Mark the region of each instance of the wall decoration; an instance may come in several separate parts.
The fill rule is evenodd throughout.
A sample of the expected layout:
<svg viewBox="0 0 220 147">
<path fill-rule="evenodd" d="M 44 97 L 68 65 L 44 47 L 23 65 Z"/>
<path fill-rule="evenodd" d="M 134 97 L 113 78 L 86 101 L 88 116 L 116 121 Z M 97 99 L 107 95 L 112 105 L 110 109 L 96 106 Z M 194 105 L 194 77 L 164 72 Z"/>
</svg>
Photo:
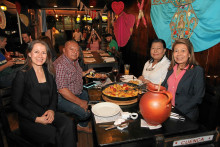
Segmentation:
<svg viewBox="0 0 220 147">
<path fill-rule="evenodd" d="M 197 18 L 195 13 L 193 9 L 191 4 L 186 4 L 188 5 L 185 5 L 178 7 L 177 11 L 174 15 L 170 23 L 171 37 L 171 42 L 173 43 L 176 39 L 181 38 L 190 38 L 193 33 L 193 32 L 196 27 L 198 23 L 198 18 Z"/>
<path fill-rule="evenodd" d="M 114 3 L 113 1 L 111 5 L 113 12 L 114 10 L 115 14 L 119 15 L 124 9 L 124 3 L 121 1 L 118 2 L 114 1 Z"/>
<path fill-rule="evenodd" d="M 151 0 L 151 11 L 150 15 L 154 29 L 158 37 L 165 40 L 167 45 L 167 48 L 171 49 L 172 44 L 176 39 L 181 38 L 189 38 L 192 43 L 194 47 L 194 52 L 199 52 L 207 49 L 215 45 L 220 42 L 220 28 L 219 30 L 220 22 L 220 9 L 217 7 L 220 5 L 220 1 L 218 0 L 206 1 L 208 0 Z"/>
<path fill-rule="evenodd" d="M 6 19 L 5 14 L 0 8 L 0 27 L 1 29 L 5 29 L 6 25 Z"/>
<path fill-rule="evenodd" d="M 28 17 L 24 14 L 21 14 L 19 15 L 22 23 L 27 27 L 29 26 L 29 21 Z"/>
<path fill-rule="evenodd" d="M 138 28 L 140 20 L 141 19 L 142 19 L 144 26 L 147 27 L 146 20 L 144 16 L 143 9 L 144 4 L 144 0 L 142 0 L 141 3 L 141 5 L 137 0 L 137 5 L 139 9 L 139 13 L 138 18 L 136 25 L 136 28 Z"/>
<path fill-rule="evenodd" d="M 126 14 L 125 12 L 121 12 L 121 13 L 118 17 L 118 18 L 114 23 L 114 32 L 116 39 L 117 42 L 119 47 L 124 47 L 127 43 L 130 38 L 130 37 L 132 33 L 133 28 L 135 21 L 135 16 L 132 14 Z"/>
</svg>

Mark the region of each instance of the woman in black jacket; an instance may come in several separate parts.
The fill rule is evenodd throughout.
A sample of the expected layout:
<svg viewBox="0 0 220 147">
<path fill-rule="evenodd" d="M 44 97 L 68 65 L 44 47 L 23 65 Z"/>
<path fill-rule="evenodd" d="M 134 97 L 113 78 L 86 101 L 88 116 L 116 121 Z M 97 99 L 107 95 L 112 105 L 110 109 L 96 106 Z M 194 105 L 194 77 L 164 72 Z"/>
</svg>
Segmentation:
<svg viewBox="0 0 220 147">
<path fill-rule="evenodd" d="M 76 146 L 76 142 L 74 139 L 74 135 L 73 122 L 69 118 L 62 114 L 56 111 L 57 99 L 57 90 L 54 78 L 54 69 L 52 63 L 50 51 L 46 43 L 42 41 L 36 40 L 32 41 L 28 49 L 27 57 L 26 62 L 26 69 L 18 72 L 13 83 L 12 102 L 14 107 L 17 111 L 19 115 L 19 125 L 21 132 L 33 141 L 37 143 L 46 143 L 57 144 L 57 146 L 67 147 L 71 147 Z"/>
<path fill-rule="evenodd" d="M 193 46 L 190 41 L 189 39 L 179 39 L 174 42 L 174 43 L 172 47 L 172 56 L 171 65 L 168 72 L 166 77 L 162 85 L 166 87 L 168 91 L 172 93 L 173 97 L 172 101 L 172 105 L 174 106 L 183 113 L 190 118 L 195 121 L 197 120 L 199 115 L 198 106 L 201 103 L 205 93 L 205 87 L 204 72 L 203 68 L 198 65 L 195 59 Z"/>
</svg>

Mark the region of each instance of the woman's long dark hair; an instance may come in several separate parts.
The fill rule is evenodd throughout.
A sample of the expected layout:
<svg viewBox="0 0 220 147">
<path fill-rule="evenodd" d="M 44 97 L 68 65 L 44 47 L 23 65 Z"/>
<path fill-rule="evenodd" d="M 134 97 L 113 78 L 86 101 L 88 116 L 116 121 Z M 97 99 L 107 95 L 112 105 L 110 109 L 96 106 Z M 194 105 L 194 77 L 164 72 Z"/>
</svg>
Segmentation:
<svg viewBox="0 0 220 147">
<path fill-rule="evenodd" d="M 171 63 L 169 68 L 170 70 L 174 68 L 173 67 L 177 64 L 174 59 L 174 54 L 173 56 L 174 52 L 174 49 L 177 44 L 185 44 L 189 52 L 190 56 L 188 59 L 188 63 L 187 61 L 186 66 L 189 65 L 189 68 L 187 69 L 190 69 L 194 67 L 191 65 L 198 65 L 198 63 L 195 58 L 194 53 L 194 49 L 192 44 L 189 39 L 179 39 L 175 41 L 172 46 L 172 58 Z"/>
<path fill-rule="evenodd" d="M 28 47 L 27 52 L 27 57 L 25 62 L 25 66 L 24 66 L 27 70 L 32 68 L 32 63 L 31 59 L 28 55 L 28 52 L 29 54 L 32 50 L 35 44 L 39 44 L 37 43 L 44 45 L 46 48 L 47 53 L 47 57 L 46 61 L 43 66 L 46 66 L 50 74 L 53 74 L 51 75 L 55 76 L 55 72 L 52 61 L 51 53 L 49 48 L 47 44 L 48 43 L 43 42 L 45 41 L 37 40 L 33 40 L 35 41 L 32 41 Z"/>
</svg>

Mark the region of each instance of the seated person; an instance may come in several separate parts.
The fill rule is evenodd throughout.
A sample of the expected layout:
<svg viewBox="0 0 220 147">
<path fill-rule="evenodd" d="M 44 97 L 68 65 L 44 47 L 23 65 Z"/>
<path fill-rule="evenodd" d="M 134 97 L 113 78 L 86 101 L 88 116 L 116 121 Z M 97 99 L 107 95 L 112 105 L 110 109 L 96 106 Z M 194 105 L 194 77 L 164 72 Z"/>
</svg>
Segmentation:
<svg viewBox="0 0 220 147">
<path fill-rule="evenodd" d="M 90 118 L 90 111 L 88 111 L 88 103 L 89 99 L 88 94 L 84 89 L 83 91 L 83 76 L 84 76 L 91 71 L 93 70 L 91 69 L 90 69 L 85 72 L 82 71 L 82 69 L 79 64 L 78 60 L 80 49 L 79 45 L 76 41 L 70 40 L 72 41 L 67 41 L 64 48 L 63 49 L 63 53 L 60 57 L 55 60 L 53 64 L 54 64 L 56 72 L 56 80 L 57 88 L 59 93 L 58 98 L 58 109 L 67 112 L 74 114 L 78 117 L 79 121 L 77 128 L 79 131 L 83 131 L 91 133 L 91 128 L 88 127 L 88 123 Z"/>
<path fill-rule="evenodd" d="M 138 79 L 142 81 L 144 83 L 148 83 L 150 82 L 156 84 L 162 83 L 166 76 L 168 69 L 170 65 L 170 61 L 169 60 L 166 56 L 165 54 L 166 50 L 166 45 L 164 40 L 160 39 L 156 39 L 152 42 L 150 51 L 151 59 L 145 63 L 145 65 L 143 69 L 142 76 L 141 75 Z"/>
<path fill-rule="evenodd" d="M 6 58 L 2 52 L 0 50 L 0 88 L 6 87 L 10 87 L 12 84 L 12 82 L 15 76 L 16 76 L 16 72 L 20 69 L 18 68 L 11 68 L 14 64 L 15 66 L 15 61 L 11 60 L 8 60 L 7 62 Z M 0 48 L 5 50 L 6 52 L 5 47 L 7 43 L 7 37 L 5 36 L 0 36 Z"/>
<path fill-rule="evenodd" d="M 22 32 L 21 36 L 22 34 L 23 43 L 21 45 L 19 52 L 22 53 L 26 58 L 26 53 L 28 46 L 30 43 L 31 41 L 32 43 L 32 40 L 31 33 L 27 31 L 28 32 Z"/>
<path fill-rule="evenodd" d="M 117 43 L 113 38 L 112 40 L 112 35 L 110 34 L 106 34 L 105 39 L 106 37 L 106 41 L 108 42 L 107 50 L 110 55 L 119 56 L 118 48 L 118 44 Z"/>
<path fill-rule="evenodd" d="M 88 42 L 90 46 L 90 50 L 95 51 L 99 50 L 100 49 L 100 45 L 101 39 L 98 34 L 95 30 L 92 30 L 91 34 L 88 40 Z"/>
<path fill-rule="evenodd" d="M 198 119 L 199 114 L 198 105 L 201 103 L 205 93 L 205 84 L 204 71 L 202 67 L 198 66 L 198 65 L 194 56 L 194 51 L 193 46 L 190 41 L 189 39 L 179 39 L 174 42 L 174 43 L 172 47 L 172 56 L 171 65 L 164 81 L 162 84 L 164 86 L 168 89 L 168 91 L 172 93 L 173 96 L 172 101 L 172 105 L 174 106 L 183 113 L 194 121 Z"/>
<path fill-rule="evenodd" d="M 76 147 L 76 141 L 74 135 L 73 121 L 63 114 L 56 111 L 57 99 L 57 90 L 55 81 L 54 76 L 55 76 L 54 69 L 52 63 L 50 51 L 46 43 L 42 41 L 36 40 L 29 45 L 27 53 L 26 65 L 24 69 L 18 72 L 15 79 L 13 83 L 12 92 L 12 103 L 16 111 L 18 111 L 19 117 L 19 127 L 22 133 L 29 138 L 34 142 L 39 143 L 44 143 L 55 144 L 59 147 Z"/>
</svg>

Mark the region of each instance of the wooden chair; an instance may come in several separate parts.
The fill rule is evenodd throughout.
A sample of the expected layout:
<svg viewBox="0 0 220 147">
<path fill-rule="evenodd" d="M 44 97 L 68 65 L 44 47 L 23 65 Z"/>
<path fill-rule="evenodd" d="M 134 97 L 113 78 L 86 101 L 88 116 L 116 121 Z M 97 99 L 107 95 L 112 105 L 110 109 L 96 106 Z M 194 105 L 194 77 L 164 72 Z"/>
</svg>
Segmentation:
<svg viewBox="0 0 220 147">
<path fill-rule="evenodd" d="M 20 132 L 19 128 L 15 130 L 12 131 L 10 128 L 9 122 L 6 113 L 5 109 L 2 103 L 2 98 L 0 97 L 0 128 L 0 135 L 2 130 L 4 135 L 5 135 L 8 146 L 9 147 L 37 147 L 41 147 L 50 146 L 47 144 L 38 144 L 34 143 L 29 140 Z M 1 142 L 0 140 L 0 146 L 2 147 Z M 0 136 L 1 138 L 1 134 Z"/>
<path fill-rule="evenodd" d="M 11 100 L 11 87 L 3 87 L 5 88 L 0 88 L 0 97 L 3 105 L 6 110 L 11 110 L 11 104 L 10 106 Z"/>
<path fill-rule="evenodd" d="M 198 119 L 199 123 L 200 123 L 204 125 L 209 129 L 212 130 L 216 128 L 218 126 L 220 126 L 220 119 L 219 115 L 220 111 L 220 86 L 213 86 L 208 84 L 207 83 L 206 88 L 205 96 L 204 96 L 202 104 L 199 107 L 199 114 L 200 112 L 199 121 Z"/>
</svg>

